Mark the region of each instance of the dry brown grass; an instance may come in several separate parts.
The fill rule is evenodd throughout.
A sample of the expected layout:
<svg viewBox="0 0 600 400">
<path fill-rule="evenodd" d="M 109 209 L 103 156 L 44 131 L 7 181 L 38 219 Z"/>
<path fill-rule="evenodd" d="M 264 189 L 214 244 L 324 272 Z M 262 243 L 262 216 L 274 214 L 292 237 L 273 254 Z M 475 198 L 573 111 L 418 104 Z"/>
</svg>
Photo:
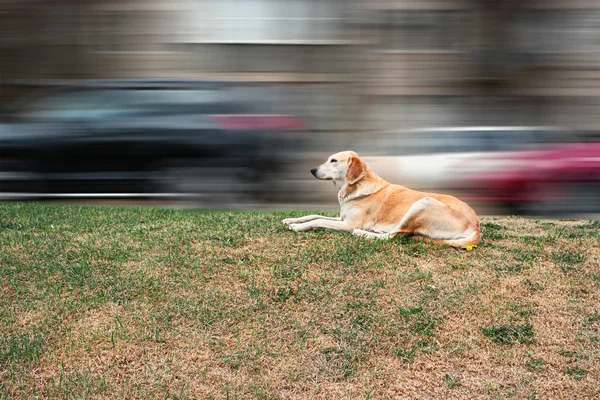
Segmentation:
<svg viewBox="0 0 600 400">
<path fill-rule="evenodd" d="M 370 243 L 346 235 L 327 233 L 296 234 L 285 230 L 278 221 L 289 214 L 207 213 L 129 209 L 30 206 L 26 213 L 2 206 L 0 213 L 5 224 L 0 246 L 11 249 L 0 257 L 4 298 L 0 312 L 0 396 L 7 398 L 92 398 L 96 399 L 203 398 L 371 398 L 444 399 L 531 398 L 600 398 L 600 253 L 597 221 L 536 221 L 518 218 L 483 218 L 484 243 L 472 253 L 407 241 Z M 519 328 L 531 324 L 534 336 L 511 338 L 502 327 Z M 486 335 L 482 328 L 497 332 L 497 336 Z M 55 229 L 44 227 L 52 219 Z"/>
</svg>

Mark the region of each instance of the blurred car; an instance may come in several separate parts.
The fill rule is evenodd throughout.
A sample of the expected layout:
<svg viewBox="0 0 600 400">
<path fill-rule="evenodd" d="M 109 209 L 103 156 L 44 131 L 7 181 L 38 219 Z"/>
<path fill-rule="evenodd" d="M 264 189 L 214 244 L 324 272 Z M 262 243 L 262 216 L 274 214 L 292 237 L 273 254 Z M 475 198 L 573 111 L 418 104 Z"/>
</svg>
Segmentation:
<svg viewBox="0 0 600 400">
<path fill-rule="evenodd" d="M 15 197 L 74 196 L 91 197 L 151 195 L 207 195 L 217 202 L 225 198 L 232 200 L 237 196 L 257 198 L 267 193 L 267 180 L 278 173 L 281 159 L 286 157 L 286 150 L 296 149 L 301 141 L 298 131 L 305 129 L 304 123 L 296 116 L 264 114 L 259 104 L 239 101 L 228 83 L 180 80 L 77 81 L 36 95 L 14 107 L 8 120 L 0 125 L 0 196 L 6 198 Z"/>
<path fill-rule="evenodd" d="M 494 157 L 497 168 L 479 172 L 464 178 L 467 199 L 479 201 L 505 206 L 519 213 L 538 214 L 600 213 L 600 141 L 589 142 L 569 143 L 549 148 L 503 155 Z"/>
<path fill-rule="evenodd" d="M 497 155 L 512 153 L 551 145 L 564 140 L 565 130 L 549 127 L 534 127 L 516 126 L 512 127 L 490 126 L 456 127 L 406 130 L 384 134 L 374 142 L 376 146 L 364 144 L 365 161 L 385 179 L 416 189 L 433 190 L 461 191 L 465 176 L 485 170 L 492 170 L 498 167 Z"/>
</svg>

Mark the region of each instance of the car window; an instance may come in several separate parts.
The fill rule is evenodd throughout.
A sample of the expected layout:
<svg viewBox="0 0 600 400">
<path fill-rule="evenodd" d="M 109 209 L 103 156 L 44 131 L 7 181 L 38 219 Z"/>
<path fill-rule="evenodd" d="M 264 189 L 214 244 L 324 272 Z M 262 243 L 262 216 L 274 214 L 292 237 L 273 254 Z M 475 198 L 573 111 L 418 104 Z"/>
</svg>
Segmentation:
<svg viewBox="0 0 600 400">
<path fill-rule="evenodd" d="M 509 129 L 456 130 L 448 129 L 449 130 L 424 131 L 387 135 L 377 142 L 377 153 L 381 154 L 401 156 L 436 154 L 483 152 L 523 151 L 537 148 L 545 144 L 554 143 L 561 140 L 561 136 L 554 132 L 539 130 Z"/>
<path fill-rule="evenodd" d="M 236 112 L 242 113 L 243 109 L 241 104 L 235 103 L 229 100 L 225 92 L 216 90 L 193 90 L 179 89 L 177 90 L 129 90 L 121 92 L 115 103 L 120 110 L 124 110 L 129 116 L 158 115 L 191 114 L 227 114 Z"/>
<path fill-rule="evenodd" d="M 485 151 L 487 146 L 489 146 L 489 140 L 485 131 L 476 131 L 447 130 L 447 131 L 424 132 L 414 138 L 414 148 L 410 149 L 415 153 L 420 154 L 442 154 L 465 153 Z"/>
<path fill-rule="evenodd" d="M 496 151 L 500 152 L 505 151 L 519 151 L 529 149 L 536 144 L 535 138 L 530 130 L 499 130 L 499 131 L 490 131 L 490 139 L 491 147 L 490 151 Z"/>
<path fill-rule="evenodd" d="M 489 147 L 489 141 L 488 132 L 484 131 L 456 131 L 450 133 L 454 138 L 454 147 L 449 151 L 458 153 L 465 152 L 465 153 L 486 151 Z"/>
<path fill-rule="evenodd" d="M 66 120 L 94 118 L 102 118 L 106 112 L 107 91 L 80 91 L 78 92 L 65 92 L 43 97 L 28 104 L 18 113 L 18 117 L 22 119 L 47 120 L 57 119 Z"/>
<path fill-rule="evenodd" d="M 534 131 L 534 137 L 535 143 L 539 145 L 550 144 L 554 144 L 564 142 L 567 136 L 564 131 Z M 570 138 L 576 137 L 576 134 L 572 133 L 568 135 Z"/>
<path fill-rule="evenodd" d="M 401 135 L 395 134 L 383 134 L 383 135 L 375 137 L 374 140 L 369 138 L 363 138 L 357 148 L 361 148 L 361 152 L 368 153 L 372 155 L 387 156 L 395 156 L 407 154 L 406 141 Z"/>
<path fill-rule="evenodd" d="M 442 154 L 464 151 L 456 137 L 452 135 L 447 131 L 417 131 L 408 133 L 389 135 L 382 140 L 378 142 L 379 148 L 377 149 L 378 153 L 401 156 Z"/>
<path fill-rule="evenodd" d="M 46 120 L 91 120 L 109 118 L 119 118 L 135 116 L 193 113 L 229 113 L 233 111 L 233 105 L 226 101 L 224 93 L 216 90 L 188 90 L 184 89 L 168 90 L 133 90 L 106 89 L 102 90 L 91 90 L 71 91 L 44 97 L 29 104 L 18 114 L 21 119 Z"/>
<path fill-rule="evenodd" d="M 447 132 L 429 132 L 420 136 L 419 141 L 421 144 L 418 148 L 418 153 L 431 154 L 451 153 L 457 151 L 457 143 L 455 137 Z"/>
<path fill-rule="evenodd" d="M 223 94 L 219 91 L 197 90 L 128 90 L 122 92 L 116 102 L 119 106 L 124 107 L 134 112 L 160 112 L 165 109 L 162 107 L 168 107 L 172 110 L 183 109 L 190 107 L 196 107 L 195 109 L 200 112 L 202 106 L 212 104 L 224 102 Z"/>
</svg>

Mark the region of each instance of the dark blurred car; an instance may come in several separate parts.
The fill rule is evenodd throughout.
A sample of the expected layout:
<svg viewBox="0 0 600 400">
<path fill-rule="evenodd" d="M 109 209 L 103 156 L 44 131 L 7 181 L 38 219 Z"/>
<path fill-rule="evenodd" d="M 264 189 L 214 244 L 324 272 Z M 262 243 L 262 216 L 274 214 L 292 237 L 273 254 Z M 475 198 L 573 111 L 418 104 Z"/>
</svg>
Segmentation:
<svg viewBox="0 0 600 400">
<path fill-rule="evenodd" d="M 268 193 L 268 180 L 277 174 L 288 149 L 296 149 L 302 143 L 297 131 L 305 129 L 304 123 L 294 116 L 265 114 L 258 101 L 250 103 L 237 100 L 230 84 L 219 82 L 164 80 L 130 80 L 126 81 L 100 81 L 69 84 L 37 95 L 15 107 L 8 120 L 0 125 L 0 197 L 79 196 L 83 197 L 154 195 L 209 195 L 215 202 L 226 198 L 233 201 L 238 196 L 256 198 Z"/>
<path fill-rule="evenodd" d="M 465 178 L 465 184 L 469 189 L 467 199 L 488 202 L 509 207 L 513 211 L 530 214 L 547 214 L 594 213 L 600 212 L 600 140 L 591 142 L 567 143 L 539 150 L 512 153 L 496 157 L 497 168 L 477 173 Z"/>
</svg>

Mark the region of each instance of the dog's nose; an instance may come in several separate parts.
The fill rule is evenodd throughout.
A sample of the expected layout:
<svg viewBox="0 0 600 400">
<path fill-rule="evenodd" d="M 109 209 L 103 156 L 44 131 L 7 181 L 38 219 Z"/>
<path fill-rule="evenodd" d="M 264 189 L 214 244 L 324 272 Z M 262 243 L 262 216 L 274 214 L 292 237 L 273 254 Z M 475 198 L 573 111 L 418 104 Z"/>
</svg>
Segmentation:
<svg viewBox="0 0 600 400">
<path fill-rule="evenodd" d="M 312 175 L 316 177 L 317 168 L 312 168 L 311 171 Z"/>
</svg>

